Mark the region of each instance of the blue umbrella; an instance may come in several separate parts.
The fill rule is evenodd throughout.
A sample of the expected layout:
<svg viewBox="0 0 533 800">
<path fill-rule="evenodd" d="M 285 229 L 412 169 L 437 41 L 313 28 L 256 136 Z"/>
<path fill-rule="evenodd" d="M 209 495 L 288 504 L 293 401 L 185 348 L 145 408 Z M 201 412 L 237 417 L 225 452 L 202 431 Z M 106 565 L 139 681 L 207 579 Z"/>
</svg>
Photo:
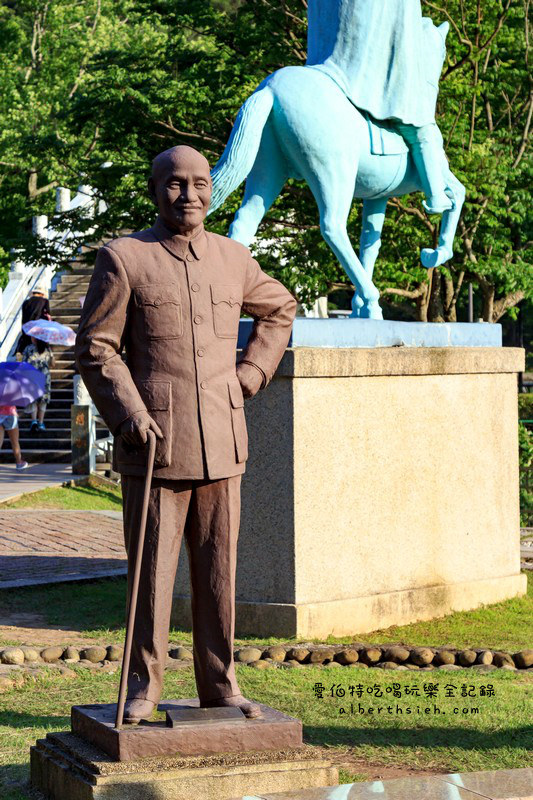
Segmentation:
<svg viewBox="0 0 533 800">
<path fill-rule="evenodd" d="M 0 362 L 0 405 L 13 405 L 21 407 L 25 407 L 43 395 L 45 390 L 46 379 L 44 374 L 31 365 L 25 362 Z"/>
</svg>

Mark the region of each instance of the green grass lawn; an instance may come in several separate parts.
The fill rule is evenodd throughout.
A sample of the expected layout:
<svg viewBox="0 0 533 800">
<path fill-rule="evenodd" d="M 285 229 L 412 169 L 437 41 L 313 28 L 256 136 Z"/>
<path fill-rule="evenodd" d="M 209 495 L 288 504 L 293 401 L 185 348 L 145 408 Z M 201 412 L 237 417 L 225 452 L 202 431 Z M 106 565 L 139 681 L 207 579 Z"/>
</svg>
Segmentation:
<svg viewBox="0 0 533 800">
<path fill-rule="evenodd" d="M 59 486 L 25 494 L 14 500 L 3 503 L 0 507 L 5 509 L 16 508 L 80 510 L 122 510 L 122 499 L 120 487 L 115 487 L 109 482 L 104 483 L 98 477 L 92 477 L 83 484 Z"/>
<path fill-rule="evenodd" d="M 414 645 L 449 645 L 457 647 L 483 647 L 514 651 L 533 646 L 532 620 L 533 616 L 533 574 L 528 575 L 528 595 L 468 612 L 459 612 L 428 622 L 421 622 L 341 639 L 329 638 L 330 643 L 354 640 L 377 643 L 398 642 Z M 88 582 L 65 584 L 0 591 L 0 619 L 11 613 L 40 611 L 48 625 L 79 631 L 88 638 L 104 639 L 109 643 L 122 640 L 124 636 L 124 612 L 126 585 L 126 578 L 114 578 Z M 189 631 L 171 630 L 172 641 L 191 642 L 191 635 Z M 283 640 L 274 638 L 264 639 L 249 637 L 245 640 L 264 644 L 273 644 Z M 0 634 L 0 643 L 8 644 L 8 640 L 2 641 Z"/>
<path fill-rule="evenodd" d="M 336 667 L 260 671 L 237 665 L 238 679 L 244 694 L 302 719 L 306 743 L 325 748 L 324 755 L 342 767 L 341 781 L 366 780 L 379 765 L 440 772 L 449 772 L 522 767 L 532 764 L 531 749 L 531 675 L 504 673 L 474 674 L 437 672 L 427 673 L 385 673 L 381 671 Z M 29 800 L 27 789 L 29 746 L 48 732 L 69 729 L 70 705 L 115 701 L 118 683 L 117 675 L 96 675 L 80 670 L 77 679 L 47 677 L 0 695 L 0 783 L 2 800 Z M 192 669 L 166 674 L 164 696 L 168 698 L 190 697 L 196 695 Z M 323 699 L 315 697 L 314 686 L 320 682 L 326 689 Z M 344 698 L 331 697 L 330 686 L 345 689 Z M 480 696 L 481 687 L 493 686 L 494 696 Z M 463 682 L 476 697 L 460 697 Z M 436 697 L 427 697 L 430 684 L 438 684 Z M 446 686 L 456 686 L 454 698 L 446 697 Z M 420 696 L 405 694 L 407 689 L 417 688 Z M 350 697 L 350 686 L 363 695 Z M 375 708 L 372 716 L 367 712 L 370 707 Z"/>
</svg>

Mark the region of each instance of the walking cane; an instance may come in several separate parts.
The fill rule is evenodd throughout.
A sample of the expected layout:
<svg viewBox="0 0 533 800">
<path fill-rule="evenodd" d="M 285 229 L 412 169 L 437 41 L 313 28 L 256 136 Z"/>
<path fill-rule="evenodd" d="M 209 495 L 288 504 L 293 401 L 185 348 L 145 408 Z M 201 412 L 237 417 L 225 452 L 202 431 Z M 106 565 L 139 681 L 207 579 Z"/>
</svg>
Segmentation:
<svg viewBox="0 0 533 800">
<path fill-rule="evenodd" d="M 119 729 L 123 722 L 124 709 L 126 698 L 127 682 L 137 607 L 138 593 L 146 528 L 149 499 L 149 494 L 151 486 L 155 455 L 156 437 L 154 431 L 148 430 L 147 435 L 149 444 L 145 484 L 136 555 L 134 572 L 129 605 L 128 604 L 126 634 L 119 691 L 115 728 Z"/>
</svg>

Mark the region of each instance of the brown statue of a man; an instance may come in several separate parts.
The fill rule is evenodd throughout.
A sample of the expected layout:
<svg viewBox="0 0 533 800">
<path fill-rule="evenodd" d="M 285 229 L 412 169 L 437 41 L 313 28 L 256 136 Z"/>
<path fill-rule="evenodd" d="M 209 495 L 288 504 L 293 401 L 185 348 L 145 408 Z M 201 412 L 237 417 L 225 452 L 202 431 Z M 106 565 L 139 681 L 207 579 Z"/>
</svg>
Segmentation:
<svg viewBox="0 0 533 800">
<path fill-rule="evenodd" d="M 201 707 L 237 706 L 249 717 L 260 716 L 260 709 L 241 695 L 236 679 L 233 658 L 236 554 L 240 512 L 240 483 L 248 453 L 243 398 L 252 396 L 269 383 L 287 345 L 296 308 L 295 299 L 280 283 L 263 272 L 246 247 L 227 238 L 206 232 L 203 225 L 211 198 L 210 168 L 205 158 L 192 148 L 178 146 L 159 154 L 154 161 L 148 190 L 160 213 L 150 229 L 113 240 L 99 251 L 81 317 L 76 346 L 78 369 L 98 409 L 115 437 L 115 466 L 122 475 L 125 536 L 131 583 L 146 461 L 147 430 L 152 429 L 157 437 L 155 469 L 152 483 L 124 720 L 132 723 L 149 717 L 160 699 L 167 649 L 172 596 L 181 538 L 185 535 L 190 564 L 195 674 Z M 236 365 L 236 345 L 241 310 L 254 318 L 253 332 L 240 362 Z"/>
</svg>

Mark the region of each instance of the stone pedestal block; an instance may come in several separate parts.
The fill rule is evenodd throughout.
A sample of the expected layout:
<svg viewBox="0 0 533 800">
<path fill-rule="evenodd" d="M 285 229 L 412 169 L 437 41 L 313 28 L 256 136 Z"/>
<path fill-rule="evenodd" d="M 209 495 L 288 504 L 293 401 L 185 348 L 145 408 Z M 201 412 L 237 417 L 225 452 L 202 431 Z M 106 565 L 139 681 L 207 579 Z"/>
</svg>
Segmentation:
<svg viewBox="0 0 533 800">
<path fill-rule="evenodd" d="M 490 347 L 337 348 L 299 347 L 286 352 L 273 383 L 246 405 L 251 453 L 242 487 L 242 518 L 237 574 L 237 632 L 242 634 L 308 637 L 345 636 L 431 618 L 516 596 L 525 591 L 525 576 L 520 575 L 517 416 L 517 372 L 523 369 L 524 355 L 521 349 Z M 179 626 L 189 622 L 188 581 L 185 554 L 181 555 L 172 621 Z"/>
<path fill-rule="evenodd" d="M 83 706 L 73 706 L 71 710 L 72 732 L 96 746 L 116 761 L 128 761 L 150 756 L 164 756 L 179 753 L 183 756 L 252 751 L 292 749 L 302 746 L 302 722 L 260 703 L 262 717 L 247 720 L 243 715 L 242 721 L 213 720 L 207 724 L 198 723 L 178 724 L 169 728 L 164 720 L 147 722 L 136 725 L 123 725 L 120 730 L 115 729 L 116 704 L 99 704 Z M 158 712 L 175 711 L 181 709 L 198 709 L 199 703 L 198 698 L 162 701 L 158 706 Z"/>
<path fill-rule="evenodd" d="M 158 757 L 126 762 L 116 762 L 94 747 L 71 733 L 51 733 L 43 740 L 39 740 L 31 750 L 31 784 L 50 800 L 191 800 L 196 797 L 205 800 L 226 800 L 251 795 L 311 788 L 338 783 L 338 770 L 319 758 L 312 748 L 305 747 L 294 750 L 224 754 L 208 757 Z"/>
</svg>

